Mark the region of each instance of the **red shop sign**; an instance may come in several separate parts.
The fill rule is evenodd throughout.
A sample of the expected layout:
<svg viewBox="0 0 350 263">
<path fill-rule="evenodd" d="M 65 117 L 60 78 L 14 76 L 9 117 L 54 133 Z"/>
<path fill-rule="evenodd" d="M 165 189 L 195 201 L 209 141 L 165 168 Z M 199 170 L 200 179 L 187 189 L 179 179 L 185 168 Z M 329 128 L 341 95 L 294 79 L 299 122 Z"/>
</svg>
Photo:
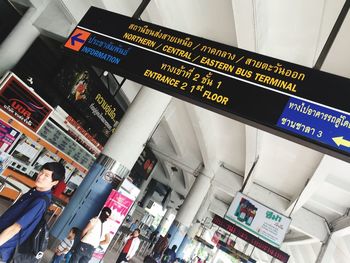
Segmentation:
<svg viewBox="0 0 350 263">
<path fill-rule="evenodd" d="M 48 104 L 42 99 L 33 91 L 29 88 L 13 73 L 9 73 L 4 80 L 0 85 L 0 108 L 8 114 L 35 132 L 39 129 L 44 122 L 49 116 L 52 111 L 52 107 Z"/>
</svg>

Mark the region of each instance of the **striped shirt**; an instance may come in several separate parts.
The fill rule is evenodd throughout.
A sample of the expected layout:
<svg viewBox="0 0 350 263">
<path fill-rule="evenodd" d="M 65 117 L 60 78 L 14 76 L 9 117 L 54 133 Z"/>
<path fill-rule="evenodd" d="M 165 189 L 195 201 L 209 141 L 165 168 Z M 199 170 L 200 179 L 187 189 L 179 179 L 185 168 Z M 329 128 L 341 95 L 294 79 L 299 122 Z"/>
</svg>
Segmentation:
<svg viewBox="0 0 350 263">
<path fill-rule="evenodd" d="M 65 238 L 58 246 L 57 248 L 58 252 L 62 253 L 63 252 L 63 254 L 67 254 L 73 245 L 74 241 L 75 240 L 70 240 L 67 238 Z M 65 251 L 63 250 L 67 249 L 67 251 Z"/>
</svg>

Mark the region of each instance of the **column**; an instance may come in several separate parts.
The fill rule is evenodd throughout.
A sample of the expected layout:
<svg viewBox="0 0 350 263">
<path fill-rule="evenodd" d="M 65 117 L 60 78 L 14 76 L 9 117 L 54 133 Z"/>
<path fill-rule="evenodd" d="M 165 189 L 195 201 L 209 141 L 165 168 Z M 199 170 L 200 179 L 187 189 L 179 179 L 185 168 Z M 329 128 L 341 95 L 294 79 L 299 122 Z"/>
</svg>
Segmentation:
<svg viewBox="0 0 350 263">
<path fill-rule="evenodd" d="M 107 142 L 100 157 L 96 161 L 88 173 L 58 220 L 52 229 L 51 234 L 55 237 L 61 239 L 67 234 L 70 228 L 76 226 L 81 229 L 85 227 L 89 219 L 97 215 L 113 187 L 106 176 L 108 174 L 116 174 L 122 178 L 125 178 L 137 160 L 143 149 L 145 144 L 160 120 L 162 115 L 171 99 L 171 97 L 154 90 L 147 88 L 142 88 L 128 109 L 118 126 L 116 131 Z"/>
<path fill-rule="evenodd" d="M 200 173 L 190 190 L 187 196 L 178 213 L 176 218 L 173 223 L 168 232 L 171 236 L 170 243 L 170 247 L 176 244 L 179 249 L 181 242 L 182 242 L 198 211 L 210 187 L 212 177 L 207 176 L 203 173 Z"/>
<path fill-rule="evenodd" d="M 152 179 L 153 178 L 154 170 L 152 172 L 147 179 L 147 180 L 142 183 L 140 187 L 140 192 L 135 201 L 133 206 L 132 207 L 129 212 L 129 216 L 130 215 L 132 216 L 138 204 L 141 200 L 146 189 L 148 185 Z"/>
<path fill-rule="evenodd" d="M 0 76 L 4 74 L 8 70 L 14 67 L 17 63 L 22 57 L 34 41 L 40 34 L 39 30 L 32 24 L 41 12 L 42 8 L 39 10 L 33 7 L 28 9 L 24 15 L 15 27 L 7 37 L 0 45 Z"/>
<path fill-rule="evenodd" d="M 175 213 L 175 212 L 172 208 L 168 208 L 166 212 L 160 222 L 159 225 L 158 225 L 156 230 L 159 231 L 160 234 L 164 228 L 165 228 L 167 223 L 169 222 L 170 218 L 171 215 Z"/>
<path fill-rule="evenodd" d="M 140 201 L 140 206 L 145 209 L 151 199 L 156 189 L 156 184 L 158 183 L 154 180 L 148 184 L 147 189 Z"/>
<path fill-rule="evenodd" d="M 203 221 L 212 200 L 213 196 L 212 192 L 210 188 L 196 215 L 193 221 L 194 221 L 188 230 L 178 249 L 177 250 L 177 256 L 183 259 L 184 259 L 184 252 L 187 245 L 191 243 L 192 239 L 195 237 L 198 232 L 201 225 L 200 223 L 196 222 L 197 220 L 201 222 Z"/>
</svg>

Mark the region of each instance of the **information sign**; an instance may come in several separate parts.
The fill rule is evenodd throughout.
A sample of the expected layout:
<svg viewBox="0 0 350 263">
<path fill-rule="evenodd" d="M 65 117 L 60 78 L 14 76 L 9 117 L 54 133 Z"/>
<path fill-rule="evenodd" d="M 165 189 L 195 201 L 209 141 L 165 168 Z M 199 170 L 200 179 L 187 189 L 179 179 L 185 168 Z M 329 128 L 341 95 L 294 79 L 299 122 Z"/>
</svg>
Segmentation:
<svg viewBox="0 0 350 263">
<path fill-rule="evenodd" d="M 91 7 L 64 45 L 66 50 L 76 54 L 102 68 L 168 94 L 286 138 L 301 143 L 318 150 L 349 161 L 350 153 L 350 124 L 346 119 L 350 111 L 350 104 L 347 100 L 350 96 L 349 79 L 247 51 L 128 17 L 101 9 Z M 298 116 L 303 110 L 292 110 L 291 103 L 300 105 L 294 107 L 312 107 L 316 112 L 307 111 L 307 114 Z M 332 132 L 326 132 L 328 126 L 332 126 Z M 299 128 L 293 128 L 292 122 L 297 123 Z M 323 113 L 322 117 L 318 117 L 318 112 Z"/>
</svg>

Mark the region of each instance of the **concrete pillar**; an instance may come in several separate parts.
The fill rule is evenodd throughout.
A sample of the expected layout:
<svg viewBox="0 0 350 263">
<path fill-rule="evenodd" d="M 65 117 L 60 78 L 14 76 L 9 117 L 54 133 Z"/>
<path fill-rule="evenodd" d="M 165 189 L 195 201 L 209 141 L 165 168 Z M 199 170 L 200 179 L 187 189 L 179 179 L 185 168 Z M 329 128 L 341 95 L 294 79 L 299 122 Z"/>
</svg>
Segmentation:
<svg viewBox="0 0 350 263">
<path fill-rule="evenodd" d="M 155 179 L 148 184 L 147 190 L 140 201 L 140 205 L 142 208 L 146 208 L 151 199 L 153 195 L 156 190 L 157 181 L 156 183 Z"/>
<path fill-rule="evenodd" d="M 192 239 L 195 237 L 199 230 L 201 225 L 199 222 L 201 222 L 204 220 L 205 216 L 208 211 L 210 204 L 213 198 L 213 194 L 212 193 L 211 188 L 210 188 L 198 211 L 197 212 L 195 217 L 185 236 L 178 249 L 177 252 L 180 258 L 184 258 L 184 254 L 186 246 L 191 243 Z"/>
<path fill-rule="evenodd" d="M 151 173 L 147 179 L 148 180 L 143 181 L 140 187 L 140 193 L 135 201 L 137 204 L 142 198 L 144 193 L 153 177 L 154 171 L 156 169 L 153 169 L 152 173 Z"/>
<path fill-rule="evenodd" d="M 171 99 L 171 97 L 157 91 L 146 88 L 142 88 L 128 109 L 118 126 L 116 131 L 110 138 L 105 146 L 101 155 L 90 170 L 54 226 L 51 232 L 54 237 L 61 239 L 66 235 L 71 227 L 75 226 L 83 228 L 91 217 L 96 216 L 102 207 L 113 186 L 105 176 L 111 174 L 116 174 L 123 178 L 125 178 L 137 160 L 150 136 L 160 120 L 162 115 Z"/>
<path fill-rule="evenodd" d="M 190 236 L 186 234 L 177 250 L 177 257 L 178 257 L 182 259 L 184 259 L 185 253 L 185 249 L 187 246 L 187 245 L 191 244 L 192 240 L 192 238 L 188 237 Z"/>
<path fill-rule="evenodd" d="M 147 187 L 152 178 L 153 178 L 154 170 L 152 172 L 146 180 L 141 184 L 140 188 L 140 192 L 135 201 L 133 206 L 132 207 L 129 212 L 129 216 L 130 215 L 132 216 L 139 202 L 140 202 Z"/>
<path fill-rule="evenodd" d="M 185 236 L 203 201 L 210 187 L 212 178 L 208 176 L 203 173 L 200 173 L 190 190 L 175 219 L 172 225 L 169 230 L 169 233 L 172 235 L 170 241 L 170 247 L 173 245 L 177 245 L 178 249 L 180 247 L 181 243 Z"/>
<path fill-rule="evenodd" d="M 22 57 L 34 41 L 40 34 L 39 30 L 33 25 L 35 19 L 39 16 L 43 9 L 43 8 L 38 9 L 33 7 L 28 9 L 24 15 L 7 37 L 0 45 L 0 76 L 4 74 L 8 70 L 12 69 Z"/>
<path fill-rule="evenodd" d="M 172 208 L 168 208 L 166 212 L 160 222 L 159 225 L 158 225 L 156 230 L 160 232 L 158 233 L 162 233 L 163 230 L 166 234 L 167 231 L 166 230 L 164 231 L 164 229 L 169 221 L 170 220 L 170 216 L 174 214 L 175 214 L 175 212 Z"/>
<path fill-rule="evenodd" d="M 199 209 L 193 221 L 191 226 L 189 228 L 186 235 L 177 251 L 178 255 L 182 255 L 181 256 L 182 259 L 184 254 L 183 254 L 186 247 L 196 235 L 197 234 L 199 230 L 201 225 L 199 222 L 201 222 L 205 219 L 205 216 L 208 211 L 211 202 L 213 198 L 213 194 L 210 188 L 206 196 Z M 197 220 L 199 221 L 198 223 Z"/>
</svg>

